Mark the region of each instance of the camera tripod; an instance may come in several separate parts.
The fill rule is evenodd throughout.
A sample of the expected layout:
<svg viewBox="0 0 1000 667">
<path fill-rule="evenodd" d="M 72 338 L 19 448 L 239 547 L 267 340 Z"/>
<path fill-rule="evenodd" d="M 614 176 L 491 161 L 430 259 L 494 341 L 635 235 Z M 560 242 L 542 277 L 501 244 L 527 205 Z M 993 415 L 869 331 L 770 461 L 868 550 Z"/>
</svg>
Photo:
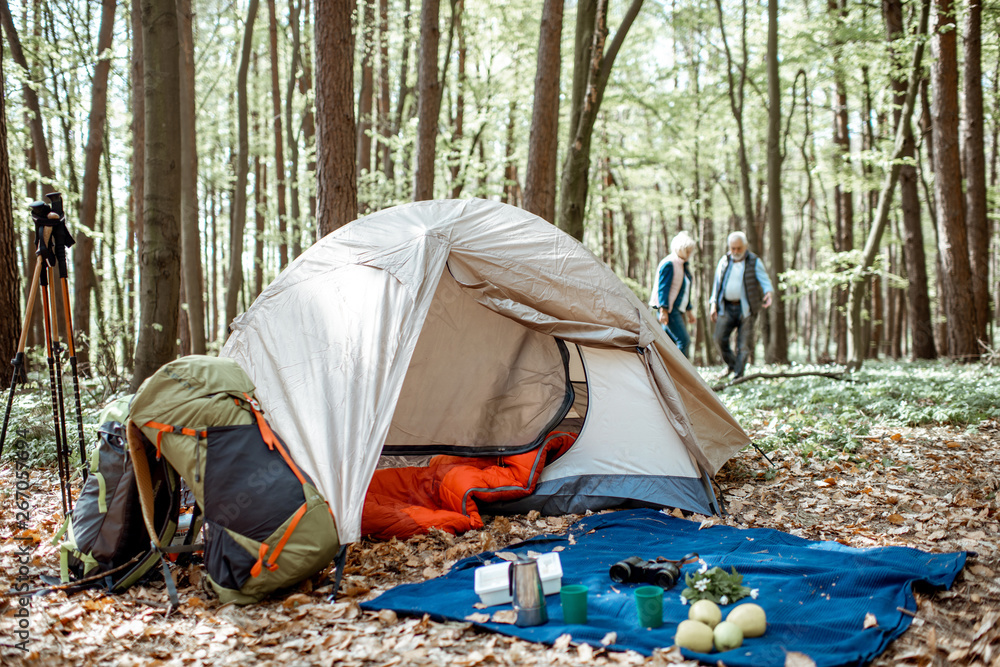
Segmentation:
<svg viewBox="0 0 1000 667">
<path fill-rule="evenodd" d="M 14 395 L 18 383 L 26 384 L 25 353 L 26 341 L 37 293 L 41 292 L 52 414 L 64 517 L 72 508 L 72 498 L 69 488 L 71 474 L 69 437 L 67 433 L 63 386 L 62 359 L 63 346 L 60 339 L 56 297 L 56 283 L 60 284 L 65 320 L 67 347 L 72 372 L 81 468 L 85 480 L 87 473 L 78 367 L 74 341 L 74 333 L 67 275 L 66 249 L 76 243 L 66 227 L 66 221 L 61 193 L 55 192 L 45 195 L 49 202 L 36 201 L 30 207 L 35 230 L 36 262 L 27 300 L 25 316 L 16 353 L 12 360 L 13 372 L 0 437 L 0 457 L 3 451 Z"/>
</svg>

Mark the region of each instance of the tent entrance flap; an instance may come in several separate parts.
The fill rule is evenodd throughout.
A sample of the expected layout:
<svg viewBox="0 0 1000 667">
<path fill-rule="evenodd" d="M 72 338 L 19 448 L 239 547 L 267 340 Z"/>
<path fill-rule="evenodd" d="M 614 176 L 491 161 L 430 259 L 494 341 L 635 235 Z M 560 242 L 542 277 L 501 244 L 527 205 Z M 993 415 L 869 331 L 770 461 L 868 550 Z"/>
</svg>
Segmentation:
<svg viewBox="0 0 1000 667">
<path fill-rule="evenodd" d="M 386 455 L 450 454 L 464 456 L 509 455 L 533 449 L 550 430 L 561 421 L 573 404 L 573 390 L 568 371 L 569 355 L 563 342 L 494 312 L 474 300 L 445 269 L 422 329 L 406 374 L 382 453 Z"/>
</svg>

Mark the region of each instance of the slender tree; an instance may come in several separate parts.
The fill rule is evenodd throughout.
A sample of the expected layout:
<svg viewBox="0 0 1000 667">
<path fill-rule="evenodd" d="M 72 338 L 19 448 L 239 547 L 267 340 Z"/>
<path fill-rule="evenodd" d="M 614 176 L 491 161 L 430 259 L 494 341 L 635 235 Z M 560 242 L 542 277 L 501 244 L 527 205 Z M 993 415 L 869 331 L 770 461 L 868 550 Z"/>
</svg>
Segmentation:
<svg viewBox="0 0 1000 667">
<path fill-rule="evenodd" d="M 990 317 L 989 260 L 990 233 L 987 218 L 987 190 L 985 156 L 983 93 L 981 57 L 982 43 L 981 29 L 982 17 L 982 0 L 970 0 L 965 13 L 963 36 L 964 68 L 963 76 L 964 132 L 962 151 L 965 182 L 965 212 L 967 227 L 977 340 L 988 341 L 987 328 Z"/>
<path fill-rule="evenodd" d="M 769 0 L 768 5 L 768 25 L 767 60 L 769 107 L 767 157 L 768 211 L 770 266 L 775 293 L 771 310 L 771 328 L 767 358 L 770 362 L 788 363 L 788 339 L 785 314 L 784 291 L 780 285 L 780 277 L 785 271 L 781 172 L 783 156 L 780 144 L 781 120 L 781 101 L 778 47 L 778 0 Z"/>
<path fill-rule="evenodd" d="M 226 294 L 225 323 L 227 327 L 236 318 L 240 293 L 243 283 L 243 270 L 242 259 L 246 221 L 248 172 L 249 168 L 249 147 L 247 78 L 251 57 L 253 37 L 253 28 L 260 0 L 250 0 L 248 7 L 237 77 L 237 103 L 238 145 L 235 188 L 233 197 L 230 242 L 230 260 Z"/>
<path fill-rule="evenodd" d="M 279 245 L 278 250 L 279 266 L 282 270 L 288 265 L 288 249 L 285 166 L 283 151 L 283 136 L 281 106 L 281 96 L 279 82 L 279 59 L 277 37 L 277 22 L 275 0 L 267 0 L 269 16 L 269 48 L 270 62 L 275 162 L 274 179 L 276 184 L 279 234 Z"/>
<path fill-rule="evenodd" d="M 957 44 L 955 10 L 952 0 L 934 0 L 934 35 L 932 41 L 931 83 L 933 91 L 931 110 L 933 129 L 934 169 L 934 193 L 938 208 L 939 245 L 947 321 L 948 354 L 954 358 L 965 361 L 979 358 L 980 352 L 976 338 L 975 302 L 973 292 L 961 183 L 961 162 L 959 154 L 959 122 Z"/>
<path fill-rule="evenodd" d="M 73 322 L 83 335 L 77 343 L 76 350 L 79 366 L 86 373 L 90 367 L 89 348 L 89 326 L 91 319 L 91 299 L 96 279 L 92 258 L 94 246 L 93 236 L 96 226 L 97 203 L 100 196 L 99 176 L 106 120 L 108 78 L 111 66 L 111 46 L 117 0 L 103 0 L 100 25 L 97 43 L 97 59 L 92 80 L 90 112 L 88 126 L 88 138 L 85 148 L 84 173 L 80 212 L 80 224 L 83 231 L 75 237 L 77 242 L 72 254 L 75 275 L 74 288 Z"/>
<path fill-rule="evenodd" d="M 730 109 L 736 124 L 741 188 L 745 231 L 749 245 L 755 252 L 762 252 L 761 236 L 758 232 L 757 219 L 753 204 L 753 193 L 750 176 L 750 167 L 746 145 L 746 136 L 744 119 L 745 91 L 748 74 L 749 51 L 747 41 L 747 4 L 745 0 L 741 1 L 741 62 L 735 65 L 726 34 L 725 21 L 721 0 L 715 0 L 719 24 L 726 60 L 726 71 Z M 733 69 L 739 72 L 738 81 L 734 79 Z"/>
<path fill-rule="evenodd" d="M 292 53 L 285 100 L 285 126 L 287 130 L 289 162 L 288 167 L 289 213 L 288 227 L 292 240 L 291 258 L 293 259 L 301 253 L 302 248 L 301 211 L 299 173 L 299 148 L 301 133 L 294 131 L 294 107 L 297 75 L 302 61 L 301 22 L 301 1 L 289 0 L 289 24 L 292 37 L 291 49 Z"/>
<path fill-rule="evenodd" d="M 48 143 L 46 137 L 45 129 L 37 92 L 33 84 L 34 78 L 31 74 L 31 70 L 23 52 L 19 37 L 15 28 L 9 6 L 9 0 L 4 0 L 0 5 L 0 17 L 11 55 L 15 63 L 23 69 L 22 77 L 23 83 L 22 88 L 25 105 L 28 111 L 28 119 L 37 169 L 43 181 L 51 183 L 54 175 L 50 165 Z"/>
<path fill-rule="evenodd" d="M 0 353 L 11 357 L 16 352 L 20 335 L 21 318 L 20 313 L 20 277 L 17 264 L 17 236 L 12 208 L 12 198 L 9 157 L 7 145 L 6 100 L 0 96 L 0 349 Z M 3 80 L 3 53 L 0 53 L 0 80 Z"/>
<path fill-rule="evenodd" d="M 434 179 L 437 130 L 441 100 L 441 81 L 438 74 L 438 48 L 440 40 L 439 11 L 440 0 L 423 0 L 421 11 L 421 35 L 418 80 L 418 115 L 417 152 L 413 199 L 417 201 L 434 199 Z"/>
<path fill-rule="evenodd" d="M 195 93 L 195 71 L 192 0 L 177 0 L 179 33 L 181 56 L 180 120 L 181 168 L 181 232 L 183 287 L 182 302 L 187 321 L 192 354 L 206 354 L 206 339 L 203 288 L 203 274 L 200 253 L 201 245 L 198 212 L 198 164 Z"/>
<path fill-rule="evenodd" d="M 360 177 L 372 171 L 372 118 L 374 98 L 374 55 L 376 50 L 375 37 L 374 0 L 360 0 L 364 10 L 359 13 L 363 16 L 361 38 L 361 78 L 359 90 L 357 129 L 357 168 Z M 364 209 L 369 211 L 369 205 L 366 201 Z"/>
<path fill-rule="evenodd" d="M 353 0 L 325 0 L 315 2 L 316 103 L 317 177 L 317 215 L 320 235 L 324 235 L 357 218 L 356 140 L 353 80 L 354 36 L 351 24 L 351 17 L 354 5 Z"/>
<path fill-rule="evenodd" d="M 180 54 L 175 0 L 142 0 L 142 17 L 145 107 L 145 165 L 143 251 L 140 257 L 140 325 L 131 390 L 136 391 L 144 380 L 162 365 L 175 357 L 180 284 L 180 147 L 177 139 L 180 133 Z"/>
<path fill-rule="evenodd" d="M 589 180 L 591 141 L 594 128 L 612 68 L 626 36 L 643 4 L 643 0 L 632 0 L 610 44 L 605 52 L 607 34 L 607 0 L 581 0 L 578 7 L 576 52 L 574 69 L 573 100 L 569 132 L 570 139 L 562 172 L 560 190 L 559 227 L 577 239 L 582 241 L 584 230 L 584 217 Z"/>
<path fill-rule="evenodd" d="M 926 260 L 920 205 L 917 168 L 913 163 L 916 152 L 912 123 L 901 125 L 904 133 L 902 155 L 904 162 L 900 167 L 899 180 L 904 256 L 908 286 L 906 290 L 907 312 L 911 334 L 910 354 L 913 359 L 935 359 L 936 353 L 929 295 Z M 887 0 L 882 4 L 891 52 L 895 60 L 901 60 L 898 50 L 894 45 L 904 34 L 902 0 Z M 898 127 L 906 93 L 907 83 L 903 76 L 893 73 L 892 84 L 894 92 L 894 124 Z"/>
<path fill-rule="evenodd" d="M 854 272 L 851 284 L 847 312 L 849 336 L 848 341 L 848 368 L 854 370 L 860 369 L 866 354 L 867 345 L 864 337 L 864 329 L 862 319 L 862 305 L 867 282 L 865 278 L 879 251 L 879 244 L 889 217 L 889 210 L 901 169 L 903 155 L 905 148 L 906 126 L 910 123 L 921 77 L 924 42 L 919 38 L 914 49 L 909 82 L 897 125 L 891 166 L 880 192 L 877 211 L 863 251 L 862 261 Z M 921 11 L 918 35 L 922 37 L 928 26 L 929 2 L 924 0 Z"/>
<path fill-rule="evenodd" d="M 560 49 L 563 17 L 564 0 L 545 0 L 542 13 L 534 90 L 534 98 L 525 181 L 524 208 L 550 222 L 555 223 L 558 138 L 559 102 L 561 59 Z"/>
<path fill-rule="evenodd" d="M 847 252 L 854 248 L 854 207 L 853 190 L 851 185 L 850 128 L 848 119 L 847 82 L 841 53 L 846 41 L 844 34 L 848 11 L 847 0 L 828 0 L 828 10 L 834 23 L 833 56 L 835 105 L 833 111 L 834 139 L 835 148 L 834 163 L 836 174 L 834 193 L 836 216 L 834 247 L 839 252 Z M 847 326 L 843 311 L 847 306 L 848 288 L 837 288 L 834 293 L 837 307 L 834 311 L 834 334 L 836 338 L 836 359 L 838 363 L 847 363 Z"/>
<path fill-rule="evenodd" d="M 390 139 L 392 130 L 391 105 L 389 69 L 389 13 L 388 0 L 379 0 L 379 27 L 378 34 L 379 68 L 378 125 L 378 132 L 381 142 L 376 152 L 377 169 L 381 169 L 388 176 L 388 167 L 391 157 Z"/>
</svg>

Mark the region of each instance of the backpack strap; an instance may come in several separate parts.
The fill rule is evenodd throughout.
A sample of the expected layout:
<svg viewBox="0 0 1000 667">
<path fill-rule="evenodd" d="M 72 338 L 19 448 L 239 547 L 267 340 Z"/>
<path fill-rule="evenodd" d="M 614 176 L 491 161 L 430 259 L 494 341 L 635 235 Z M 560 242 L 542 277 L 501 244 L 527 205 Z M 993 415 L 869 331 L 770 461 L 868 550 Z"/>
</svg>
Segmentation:
<svg viewBox="0 0 1000 667">
<path fill-rule="evenodd" d="M 266 567 L 269 571 L 274 571 L 278 569 L 276 562 L 286 544 L 307 510 L 307 502 L 303 504 L 292 517 L 292 519 L 275 548 L 268 558 L 266 564 L 264 560 L 269 550 L 269 545 L 262 543 L 259 550 L 258 559 L 251 570 L 251 575 L 254 579 L 261 574 L 262 567 Z"/>
<path fill-rule="evenodd" d="M 181 426 L 163 424 L 155 421 L 148 421 L 142 426 L 155 429 L 158 431 L 156 442 L 157 460 L 161 458 L 161 446 L 162 436 L 166 433 L 176 433 L 199 438 L 203 438 L 207 437 L 207 431 L 194 429 Z"/>
<path fill-rule="evenodd" d="M 166 560 L 164 548 L 160 543 L 158 534 L 154 526 L 154 498 L 152 484 L 146 452 L 141 440 L 139 427 L 130 420 L 127 426 L 127 439 L 138 489 L 141 508 L 144 522 L 148 531 L 152 548 L 159 553 L 165 582 L 170 600 L 175 607 L 179 605 L 179 599 L 175 583 Z M 159 459 L 159 443 L 157 455 Z"/>
</svg>

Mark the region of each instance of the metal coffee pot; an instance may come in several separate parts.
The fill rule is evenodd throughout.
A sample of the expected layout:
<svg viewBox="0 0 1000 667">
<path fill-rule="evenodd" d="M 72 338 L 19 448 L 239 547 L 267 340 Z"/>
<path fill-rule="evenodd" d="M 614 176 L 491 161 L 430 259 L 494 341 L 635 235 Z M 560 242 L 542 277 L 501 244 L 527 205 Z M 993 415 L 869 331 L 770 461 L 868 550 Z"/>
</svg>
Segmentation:
<svg viewBox="0 0 1000 667">
<path fill-rule="evenodd" d="M 509 570 L 509 588 L 512 599 L 512 604 L 516 614 L 515 625 L 521 627 L 541 625 L 547 623 L 548 619 L 546 603 L 541 579 L 536 559 L 520 557 L 511 563 Z"/>
</svg>

